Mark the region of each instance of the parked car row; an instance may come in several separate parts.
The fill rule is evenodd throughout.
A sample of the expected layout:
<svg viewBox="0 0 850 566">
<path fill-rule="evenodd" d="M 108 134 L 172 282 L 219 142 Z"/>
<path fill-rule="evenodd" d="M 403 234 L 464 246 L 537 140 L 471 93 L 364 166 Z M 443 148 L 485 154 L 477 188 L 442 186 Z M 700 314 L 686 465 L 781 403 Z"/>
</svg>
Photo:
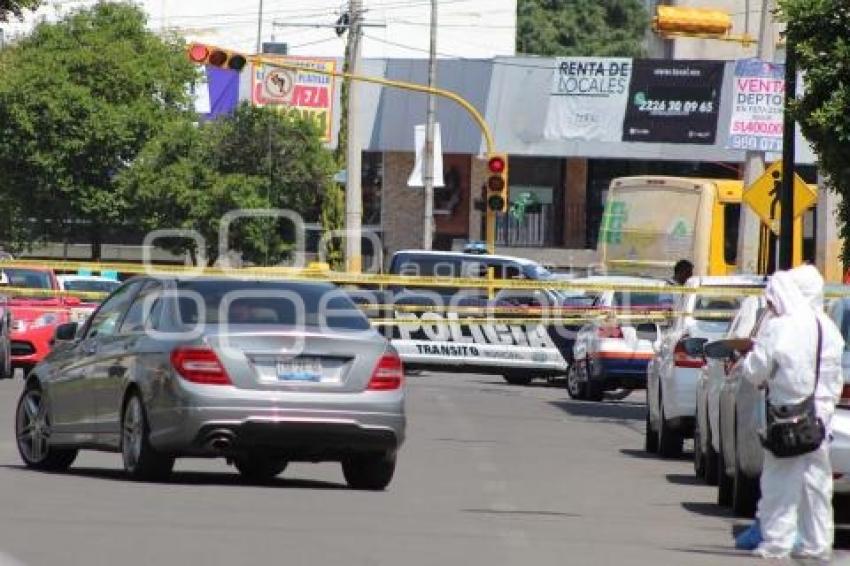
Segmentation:
<svg viewBox="0 0 850 566">
<path fill-rule="evenodd" d="M 656 346 L 656 354 L 648 372 L 645 450 L 669 459 L 681 455 L 684 438 L 694 437 L 693 459 L 695 474 L 710 485 L 717 486 L 717 502 L 730 507 L 737 516 L 753 516 L 760 495 L 759 484 L 763 460 L 763 449 L 759 435 L 765 424 L 765 394 L 744 377 L 738 363 L 739 355 L 731 349 L 723 358 L 704 356 L 704 345 L 722 339 L 755 338 L 766 315 L 766 304 L 762 295 L 734 298 L 716 297 L 705 303 L 698 294 L 684 295 L 683 316 L 672 325 Z M 831 456 L 836 493 L 850 493 L 850 348 L 843 357 L 845 385 L 832 424 Z M 827 304 L 827 313 L 836 323 L 846 342 L 850 345 L 850 298 L 841 298 Z M 761 287 L 765 284 L 755 277 L 693 279 L 689 284 L 701 287 L 720 286 Z M 729 320 L 700 320 L 701 307 L 730 312 Z"/>
<path fill-rule="evenodd" d="M 4 301 L 7 316 L 4 320 L 3 331 L 0 335 L 4 338 L 2 346 L 3 360 L 0 366 L 0 378 L 12 378 L 15 369 L 21 368 L 25 375 L 46 356 L 50 349 L 55 329 L 61 324 L 72 321 L 81 322 L 95 309 L 97 302 L 90 300 L 84 301 L 74 296 L 46 295 L 42 292 L 79 291 L 92 291 L 106 293 L 120 284 L 116 281 L 97 276 L 73 275 L 56 275 L 52 269 L 36 268 L 3 267 L 0 271 L 4 285 L 18 289 L 33 289 L 32 296 L 18 292 Z"/>
</svg>

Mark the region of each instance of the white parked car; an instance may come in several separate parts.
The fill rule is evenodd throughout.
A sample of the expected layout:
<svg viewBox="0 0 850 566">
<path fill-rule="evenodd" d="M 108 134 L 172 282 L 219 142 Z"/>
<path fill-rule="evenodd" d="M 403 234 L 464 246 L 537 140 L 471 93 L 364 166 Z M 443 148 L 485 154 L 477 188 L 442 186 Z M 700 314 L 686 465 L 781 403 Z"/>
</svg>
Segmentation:
<svg viewBox="0 0 850 566">
<path fill-rule="evenodd" d="M 696 414 L 694 436 L 694 465 L 697 476 L 704 478 L 709 485 L 716 485 L 718 480 L 718 455 L 720 448 L 719 415 L 719 402 L 721 388 L 725 380 L 729 364 L 723 360 L 708 359 L 706 364 L 700 370 L 696 386 Z M 757 321 L 764 307 L 764 299 L 760 296 L 752 296 L 744 299 L 726 334 L 726 338 L 742 338 L 751 336 Z"/>
<path fill-rule="evenodd" d="M 655 355 L 649 364 L 647 372 L 647 403 L 645 448 L 649 452 L 657 452 L 663 457 L 669 458 L 681 455 L 684 439 L 693 437 L 695 428 L 697 380 L 705 360 L 700 356 L 692 356 L 687 353 L 685 343 L 688 338 L 700 338 L 707 342 L 723 338 L 741 304 L 741 297 L 696 292 L 683 294 L 677 299 L 676 308 L 678 315 L 656 344 Z M 764 286 L 764 278 L 760 276 L 733 276 L 693 277 L 685 285 L 695 289 L 715 286 L 721 292 L 723 287 L 736 288 L 748 287 L 761 290 Z"/>
<path fill-rule="evenodd" d="M 619 319 L 617 315 L 635 315 L 670 310 L 676 297 L 664 292 L 667 282 L 655 279 L 621 276 L 594 276 L 573 281 L 593 285 L 605 285 L 620 286 L 625 290 L 605 290 L 599 294 L 594 304 L 600 317 L 582 326 L 577 333 L 573 349 L 573 362 L 568 371 L 567 388 L 570 398 L 601 401 L 606 391 L 642 389 L 646 387 L 646 368 L 654 353 L 653 344 L 658 338 L 661 326 L 659 322 Z M 628 291 L 629 286 L 657 286 L 659 291 Z"/>
</svg>

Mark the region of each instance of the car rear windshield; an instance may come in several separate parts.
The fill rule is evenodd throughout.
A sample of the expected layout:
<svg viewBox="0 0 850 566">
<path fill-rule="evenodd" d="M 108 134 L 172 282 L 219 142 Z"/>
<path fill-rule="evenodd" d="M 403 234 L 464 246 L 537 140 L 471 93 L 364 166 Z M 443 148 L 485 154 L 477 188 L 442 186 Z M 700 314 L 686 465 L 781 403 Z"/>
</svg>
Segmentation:
<svg viewBox="0 0 850 566">
<path fill-rule="evenodd" d="M 743 299 L 740 297 L 727 297 L 698 295 L 695 300 L 693 315 L 695 319 L 721 319 L 725 320 L 727 316 L 730 322 L 740 308 Z"/>
<path fill-rule="evenodd" d="M 99 292 L 110 293 L 120 285 L 120 282 L 116 281 L 92 280 L 66 280 L 63 284 L 65 290 L 69 291 L 92 292 Z"/>
<path fill-rule="evenodd" d="M 201 322 L 208 324 L 218 324 L 222 323 L 254 325 L 323 327 L 335 330 L 367 330 L 371 327 L 367 318 L 342 291 L 330 285 L 313 283 L 224 280 L 197 280 L 179 283 L 178 289 L 181 293 L 178 300 L 181 322 L 188 326 L 194 326 Z M 200 307 L 198 297 L 193 292 L 198 294 L 204 304 Z M 205 313 L 201 321 L 201 309 Z"/>
<path fill-rule="evenodd" d="M 664 293 L 630 292 L 626 291 L 618 291 L 614 293 L 613 302 L 613 306 L 633 307 L 648 307 L 669 308 L 673 306 L 675 299 L 673 295 Z"/>
<path fill-rule="evenodd" d="M 16 287 L 36 289 L 53 289 L 52 281 L 49 273 L 44 271 L 12 268 L 4 268 L 3 271 L 6 275 L 9 282 L 9 286 Z"/>
</svg>

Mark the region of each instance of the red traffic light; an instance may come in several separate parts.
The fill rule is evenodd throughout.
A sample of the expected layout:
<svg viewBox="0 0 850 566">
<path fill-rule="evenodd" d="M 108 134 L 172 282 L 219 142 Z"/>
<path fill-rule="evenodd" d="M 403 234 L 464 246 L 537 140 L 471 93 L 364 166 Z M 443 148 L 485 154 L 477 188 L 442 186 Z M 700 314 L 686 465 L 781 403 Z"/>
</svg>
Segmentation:
<svg viewBox="0 0 850 566">
<path fill-rule="evenodd" d="M 191 45 L 188 53 L 191 61 L 197 63 L 205 63 L 209 54 L 209 50 L 205 45 L 198 44 Z"/>
<path fill-rule="evenodd" d="M 209 65 L 224 69 L 228 69 L 236 71 L 240 71 L 247 65 L 247 58 L 242 54 L 202 44 L 195 43 L 190 45 L 188 49 L 188 57 L 193 63 Z"/>
<path fill-rule="evenodd" d="M 499 174 L 504 172 L 506 167 L 505 160 L 500 156 L 491 157 L 488 161 L 488 170 L 493 173 Z"/>
</svg>

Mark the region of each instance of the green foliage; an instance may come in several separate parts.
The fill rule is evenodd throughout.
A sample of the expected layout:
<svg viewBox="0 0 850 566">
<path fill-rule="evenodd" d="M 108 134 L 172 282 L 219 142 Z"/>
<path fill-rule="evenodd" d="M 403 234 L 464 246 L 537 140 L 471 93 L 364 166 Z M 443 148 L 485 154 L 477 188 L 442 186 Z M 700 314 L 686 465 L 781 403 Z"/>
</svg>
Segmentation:
<svg viewBox="0 0 850 566">
<path fill-rule="evenodd" d="M 644 38 L 650 21 L 643 0 L 518 0 L 517 15 L 517 52 L 549 56 L 608 56 L 641 57 L 644 52 Z"/>
<path fill-rule="evenodd" d="M 35 10 L 41 4 L 41 0 L 0 0 L 0 21 L 8 21 L 9 15 L 19 18 L 23 17 L 24 10 Z"/>
<path fill-rule="evenodd" d="M 345 197 L 343 189 L 337 183 L 331 183 L 325 193 L 322 202 L 321 220 L 323 229 L 327 232 L 344 228 L 345 222 Z M 327 261 L 333 269 L 342 269 L 344 266 L 344 255 L 340 239 L 335 238 L 328 240 L 326 252 Z"/>
<path fill-rule="evenodd" d="M 322 195 L 332 187 L 331 178 L 336 168 L 332 154 L 323 147 L 314 124 L 287 113 L 242 104 L 232 116 L 197 125 L 175 120 L 147 145 L 133 165 L 119 177 L 123 197 L 134 204 L 131 212 L 146 229 L 172 228 L 197 230 L 206 240 L 206 250 L 193 250 L 185 238 L 165 243 L 166 247 L 177 253 L 189 251 L 195 255 L 202 255 L 211 263 L 218 258 L 219 230 L 222 215 L 234 209 L 280 208 L 293 210 L 304 216 L 307 222 L 318 220 Z M 291 252 L 294 227 L 287 221 L 254 219 L 236 221 L 231 225 L 229 247 L 243 255 L 241 259 L 260 264 L 277 263 L 287 258 Z"/>
<path fill-rule="evenodd" d="M 122 224 L 128 203 L 116 188 L 115 177 L 132 162 L 145 143 L 168 122 L 189 116 L 190 99 L 186 87 L 197 77 L 197 70 L 185 58 L 182 41 L 165 41 L 147 30 L 144 11 L 128 4 L 99 3 L 92 8 L 78 11 L 56 24 L 40 24 L 29 37 L 0 53 L 0 184 L 0 217 L 33 218 L 37 226 L 6 227 L 2 237 L 20 245 L 46 239 L 63 240 L 70 222 L 84 221 L 89 228 L 95 259 L 99 254 L 99 244 L 103 226 Z"/>
<path fill-rule="evenodd" d="M 805 95 L 794 104 L 792 108 L 806 138 L 811 142 L 818 157 L 819 167 L 827 177 L 830 189 L 835 191 L 843 198 L 839 210 L 839 219 L 845 243 L 845 260 L 850 259 L 850 196 L 850 4 L 845 0 L 780 0 L 781 15 L 787 22 L 788 42 L 796 46 L 799 69 L 805 73 Z"/>
</svg>

